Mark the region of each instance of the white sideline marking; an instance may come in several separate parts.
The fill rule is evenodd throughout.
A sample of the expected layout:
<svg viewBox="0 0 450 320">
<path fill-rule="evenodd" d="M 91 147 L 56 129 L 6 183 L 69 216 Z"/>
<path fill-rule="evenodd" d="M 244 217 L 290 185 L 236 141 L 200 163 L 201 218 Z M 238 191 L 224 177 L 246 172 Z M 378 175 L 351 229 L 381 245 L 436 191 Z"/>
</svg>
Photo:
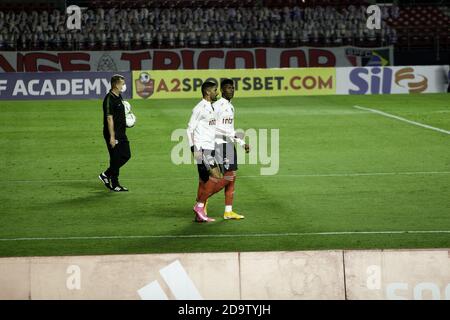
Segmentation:
<svg viewBox="0 0 450 320">
<path fill-rule="evenodd" d="M 261 177 L 265 178 L 288 177 L 348 177 L 371 176 L 378 176 L 401 175 L 416 175 L 439 174 L 450 174 L 450 171 L 424 171 L 416 172 L 386 172 L 352 173 L 341 173 L 319 174 L 292 174 L 284 175 L 280 174 L 274 175 L 243 175 L 238 178 L 256 178 Z M 48 182 L 55 183 L 62 182 L 60 183 L 69 182 L 85 182 L 94 181 L 95 177 L 91 179 L 60 179 L 38 180 L 6 180 L 0 181 L 0 183 L 43 183 Z M 158 180 L 166 181 L 169 180 L 171 181 L 176 180 L 194 180 L 198 178 L 194 177 L 185 177 L 187 178 L 179 177 L 168 178 L 166 177 L 153 177 L 151 181 Z M 138 178 L 123 178 L 124 181 L 133 181 L 148 180 L 150 179 Z"/>
<path fill-rule="evenodd" d="M 434 127 L 428 125 L 413 121 L 391 114 L 379 110 L 356 106 L 355 104 L 354 108 L 367 111 L 385 116 L 409 123 L 418 126 L 436 131 L 446 134 L 450 135 L 450 131 Z"/>
<path fill-rule="evenodd" d="M 6 242 L 19 241 L 43 241 L 66 240 L 109 240 L 114 239 L 118 240 L 123 239 L 162 239 L 167 238 L 171 239 L 184 238 L 233 238 L 238 237 L 242 238 L 259 237 L 278 237 L 301 236 L 325 236 L 348 235 L 372 235 L 395 234 L 450 234 L 450 230 L 442 230 L 420 231 L 415 230 L 413 231 L 354 231 L 332 232 L 301 233 L 273 233 L 251 234 L 208 234 L 200 235 L 202 234 L 180 235 L 147 235 L 125 236 L 98 236 L 76 237 L 50 237 L 16 238 L 0 238 L 0 241 Z"/>
<path fill-rule="evenodd" d="M 450 174 L 450 171 L 430 171 L 428 172 L 378 172 L 366 173 L 348 173 L 326 174 L 301 174 L 279 175 L 271 175 L 243 176 L 239 176 L 239 178 L 243 178 L 268 177 L 347 177 L 370 176 L 376 176 L 399 175 L 409 175 L 444 174 Z"/>
</svg>

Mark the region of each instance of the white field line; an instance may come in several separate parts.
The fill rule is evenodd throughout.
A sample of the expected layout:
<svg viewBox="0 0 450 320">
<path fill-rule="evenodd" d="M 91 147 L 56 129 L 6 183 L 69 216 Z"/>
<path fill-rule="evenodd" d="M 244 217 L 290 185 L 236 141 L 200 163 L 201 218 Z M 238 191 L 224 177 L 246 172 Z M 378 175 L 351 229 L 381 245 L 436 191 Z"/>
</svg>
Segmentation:
<svg viewBox="0 0 450 320">
<path fill-rule="evenodd" d="M 353 235 L 379 235 L 410 234 L 450 234 L 450 230 L 440 230 L 420 231 L 414 230 L 416 231 L 354 231 L 332 232 L 300 233 L 271 233 L 249 234 L 207 234 L 203 235 L 199 234 L 181 235 L 146 235 L 124 236 L 107 236 L 65 237 L 41 237 L 19 238 L 0 238 L 0 242 L 31 241 L 51 241 L 74 240 L 112 240 L 135 239 L 172 239 L 195 238 L 242 238 L 265 237 L 290 237 L 313 236 L 330 236 Z"/>
<path fill-rule="evenodd" d="M 432 130 L 440 132 L 446 134 L 450 135 L 450 131 L 449 131 L 435 127 L 430 126 L 425 124 L 414 121 L 409 120 L 395 115 L 384 112 L 379 110 L 357 106 L 355 104 L 354 108 L 366 111 L 369 111 L 380 115 L 398 120 L 414 125 Z"/>
<path fill-rule="evenodd" d="M 407 175 L 443 175 L 450 174 L 450 171 L 413 171 L 409 172 L 379 172 L 357 173 L 351 173 L 307 174 L 291 174 L 283 175 L 279 174 L 275 175 L 245 175 L 239 176 L 239 179 L 244 178 L 279 178 L 302 177 L 353 177 L 376 176 L 384 176 Z M 43 183 L 50 182 L 48 183 L 81 182 L 98 181 L 96 177 L 91 179 L 50 179 L 46 180 L 42 179 L 38 180 L 2 180 L 0 183 Z M 123 178 L 124 181 L 138 181 L 142 180 L 157 181 L 194 180 L 198 178 L 194 177 L 173 177 L 171 178 L 167 177 L 139 178 Z"/>
</svg>

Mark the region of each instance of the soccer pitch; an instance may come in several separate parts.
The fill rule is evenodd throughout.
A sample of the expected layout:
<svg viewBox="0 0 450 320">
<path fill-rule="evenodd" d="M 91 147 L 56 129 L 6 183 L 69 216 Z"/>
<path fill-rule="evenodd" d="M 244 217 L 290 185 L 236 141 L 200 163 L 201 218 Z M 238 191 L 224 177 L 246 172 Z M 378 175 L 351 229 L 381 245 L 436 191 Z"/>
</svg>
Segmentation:
<svg viewBox="0 0 450 320">
<path fill-rule="evenodd" d="M 121 171 L 121 182 L 130 189 L 130 193 L 112 193 L 107 191 L 96 176 L 107 167 L 108 158 L 102 135 L 102 114 L 101 101 L 88 100 L 72 101 L 2 101 L 0 105 L 0 165 L 0 256 L 23 256 L 147 253 L 332 249 L 413 248 L 450 248 L 450 137 L 448 133 L 354 107 L 370 108 L 450 132 L 450 99 L 448 94 L 239 98 L 239 92 L 233 101 L 236 111 L 236 128 L 280 129 L 279 171 L 275 176 L 260 176 L 261 165 L 239 165 L 234 205 L 235 211 L 246 216 L 244 221 L 226 221 L 222 220 L 224 196 L 222 192 L 210 199 L 208 213 L 218 221 L 207 224 L 193 223 L 192 207 L 195 200 L 197 185 L 197 172 L 194 165 L 174 165 L 171 161 L 171 150 L 177 143 L 170 140 L 173 130 L 186 127 L 192 109 L 199 100 L 130 100 L 138 120 L 136 127 L 128 130 L 133 156 Z"/>
</svg>

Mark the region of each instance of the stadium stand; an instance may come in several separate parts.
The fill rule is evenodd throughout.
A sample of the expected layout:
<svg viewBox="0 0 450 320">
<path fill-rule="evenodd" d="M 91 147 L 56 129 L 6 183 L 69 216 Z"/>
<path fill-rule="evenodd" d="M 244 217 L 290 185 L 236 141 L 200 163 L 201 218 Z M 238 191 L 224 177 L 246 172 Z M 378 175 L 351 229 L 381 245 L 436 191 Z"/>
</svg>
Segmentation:
<svg viewBox="0 0 450 320">
<path fill-rule="evenodd" d="M 0 5 L 0 50 L 98 50 L 193 47 L 261 47 L 327 46 L 352 45 L 369 47 L 388 45 L 425 47 L 434 45 L 438 41 L 441 46 L 449 46 L 450 42 L 449 24 L 450 17 L 443 11 L 449 9 L 428 6 L 410 7 L 399 7 L 395 5 L 383 6 L 381 29 L 372 31 L 366 27 L 367 16 L 366 11 L 367 4 L 363 1 L 313 1 L 313 5 L 294 0 L 284 1 L 273 0 L 263 1 L 234 0 L 198 1 L 194 0 L 162 1 L 141 1 L 125 2 L 114 0 L 97 0 L 93 1 L 72 1 L 82 7 L 82 29 L 78 31 L 66 29 L 66 17 L 64 8 L 58 8 L 58 1 L 5 2 Z"/>
</svg>

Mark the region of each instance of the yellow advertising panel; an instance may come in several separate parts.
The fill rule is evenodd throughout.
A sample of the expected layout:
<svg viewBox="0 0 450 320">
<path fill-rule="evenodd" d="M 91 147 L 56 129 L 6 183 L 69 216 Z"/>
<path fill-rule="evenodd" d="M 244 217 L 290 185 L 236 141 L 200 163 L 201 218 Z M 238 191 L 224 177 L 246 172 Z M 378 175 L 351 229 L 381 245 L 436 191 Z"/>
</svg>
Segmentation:
<svg viewBox="0 0 450 320">
<path fill-rule="evenodd" d="M 294 96 L 303 95 L 327 95 L 336 94 L 336 68 L 285 68 L 281 69 L 228 69 L 190 70 L 165 70 L 133 71 L 133 99 L 197 98 L 201 97 L 201 86 L 203 82 L 208 81 L 220 83 L 221 79 L 230 78 L 234 80 L 236 95 L 240 97 Z"/>
</svg>

